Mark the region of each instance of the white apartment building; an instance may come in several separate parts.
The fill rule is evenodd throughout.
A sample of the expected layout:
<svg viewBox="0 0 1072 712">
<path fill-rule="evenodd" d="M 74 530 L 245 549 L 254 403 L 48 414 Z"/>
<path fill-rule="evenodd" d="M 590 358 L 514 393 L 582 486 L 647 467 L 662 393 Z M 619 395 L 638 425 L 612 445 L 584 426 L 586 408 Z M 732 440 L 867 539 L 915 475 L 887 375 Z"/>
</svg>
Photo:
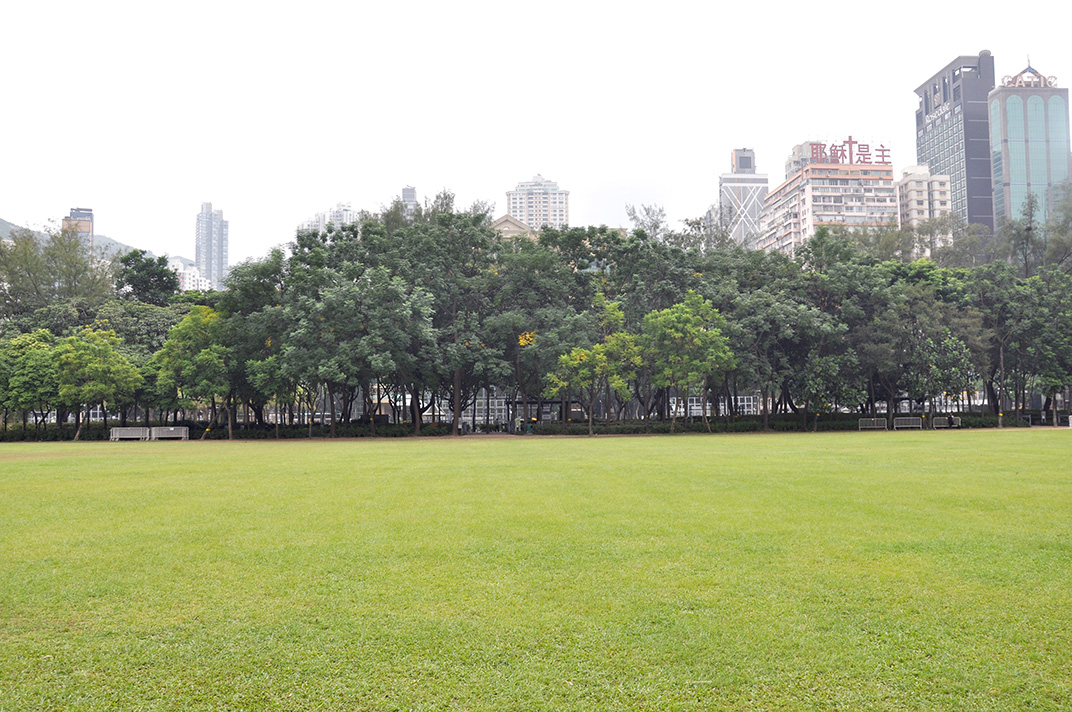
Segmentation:
<svg viewBox="0 0 1072 712">
<path fill-rule="evenodd" d="M 324 212 L 317 213 L 312 217 L 304 221 L 297 226 L 298 231 L 314 231 L 320 233 L 326 232 L 327 225 L 331 224 L 337 227 L 348 225 L 358 222 L 360 218 L 359 211 L 353 209 L 349 203 L 338 203 L 335 207 Z"/>
<path fill-rule="evenodd" d="M 560 229 L 568 225 L 569 221 L 568 199 L 569 191 L 561 190 L 556 182 L 545 179 L 540 175 L 536 175 L 531 181 L 518 183 L 516 190 L 507 192 L 508 215 L 535 229 L 547 226 Z"/>
<path fill-rule="evenodd" d="M 899 205 L 899 218 L 901 227 L 918 227 L 925 221 L 939 218 L 952 212 L 952 202 L 949 175 L 932 175 L 927 165 L 916 165 L 904 169 L 902 179 L 897 182 Z M 952 239 L 951 230 L 937 237 L 937 245 L 941 246 L 948 245 Z"/>
<path fill-rule="evenodd" d="M 209 291 L 213 289 L 211 281 L 201 275 L 201 273 L 197 266 L 181 258 L 169 258 L 169 268 L 177 273 L 179 281 L 179 288 L 181 292 L 194 291 Z"/>
<path fill-rule="evenodd" d="M 779 186 L 767 194 L 760 238 L 755 246 L 760 249 L 781 251 L 791 254 L 822 226 L 869 227 L 898 224 L 898 200 L 886 149 L 881 147 L 877 162 L 871 158 L 869 146 L 867 154 L 847 157 L 843 162 L 830 162 L 825 150 L 813 152 L 820 162 L 804 162 Z"/>
</svg>

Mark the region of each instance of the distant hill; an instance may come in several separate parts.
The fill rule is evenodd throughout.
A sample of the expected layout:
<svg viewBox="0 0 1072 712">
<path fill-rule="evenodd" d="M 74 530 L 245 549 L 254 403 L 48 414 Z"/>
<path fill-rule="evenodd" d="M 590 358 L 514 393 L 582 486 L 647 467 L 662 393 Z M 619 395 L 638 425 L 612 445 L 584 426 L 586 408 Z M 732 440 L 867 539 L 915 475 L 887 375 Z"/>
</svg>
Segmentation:
<svg viewBox="0 0 1072 712">
<path fill-rule="evenodd" d="M 109 256 L 123 255 L 135 248 L 102 234 L 94 234 L 94 248 L 97 253 Z M 0 239 L 9 239 L 11 232 L 23 228 L 0 218 Z M 187 267 L 195 261 L 179 256 L 172 256 L 176 259 L 181 260 Z M 34 231 L 38 237 L 43 238 L 45 234 L 39 231 Z M 146 254 L 151 257 L 157 256 L 151 251 L 146 249 Z"/>
<path fill-rule="evenodd" d="M 94 249 L 99 253 L 110 255 L 123 255 L 135 248 L 101 234 L 93 235 Z M 149 256 L 154 256 L 151 251 L 145 250 Z"/>
<path fill-rule="evenodd" d="M 22 229 L 21 226 L 16 225 L 0 218 L 0 239 L 9 239 L 10 235 L 13 230 Z"/>
</svg>

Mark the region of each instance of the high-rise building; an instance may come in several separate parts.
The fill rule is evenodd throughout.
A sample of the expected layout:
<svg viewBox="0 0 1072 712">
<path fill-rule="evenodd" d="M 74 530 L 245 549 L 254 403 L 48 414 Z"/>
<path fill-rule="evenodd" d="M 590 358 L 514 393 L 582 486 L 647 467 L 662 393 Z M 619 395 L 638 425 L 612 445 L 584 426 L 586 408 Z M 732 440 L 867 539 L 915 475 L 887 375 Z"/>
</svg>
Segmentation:
<svg viewBox="0 0 1072 712">
<path fill-rule="evenodd" d="M 952 211 L 966 222 L 985 226 L 994 231 L 994 213 L 988 120 L 987 97 L 995 85 L 994 59 L 989 51 L 983 50 L 976 56 L 960 56 L 916 89 L 920 102 L 916 113 L 917 163 L 928 165 L 932 173 L 950 176 Z"/>
<path fill-rule="evenodd" d="M 77 234 L 89 247 L 92 251 L 94 238 L 94 221 L 92 209 L 78 208 L 72 208 L 68 217 L 63 218 L 61 224 L 61 229 L 65 231 L 71 231 Z"/>
<path fill-rule="evenodd" d="M 228 221 L 223 218 L 223 210 L 213 210 L 211 202 L 202 203 L 201 212 L 197 215 L 195 238 L 195 263 L 201 275 L 214 289 L 221 289 L 228 270 Z"/>
<path fill-rule="evenodd" d="M 902 227 L 918 228 L 928 221 L 935 220 L 951 213 L 950 177 L 943 175 L 933 175 L 927 166 L 912 166 L 904 169 L 902 178 L 897 184 L 900 223 Z M 941 232 L 932 232 L 934 246 L 944 246 L 949 244 L 952 235 L 951 226 L 944 226 Z M 930 249 L 928 245 L 919 256 L 929 256 Z M 933 222 L 930 227 L 935 227 Z"/>
<path fill-rule="evenodd" d="M 750 244 L 759 237 L 761 229 L 760 223 L 765 199 L 768 192 L 768 175 L 756 173 L 755 154 L 752 149 L 734 149 L 731 155 L 731 172 L 719 176 L 719 204 L 711 208 L 706 217 L 707 225 L 726 231 L 730 238 L 738 245 Z"/>
<path fill-rule="evenodd" d="M 1005 220 L 1019 219 L 1028 194 L 1033 194 L 1038 204 L 1037 218 L 1042 222 L 1053 216 L 1057 186 L 1068 181 L 1070 172 L 1069 91 L 1056 86 L 1056 77 L 1044 75 L 1029 66 L 1017 75 L 1003 78 L 1001 85 L 989 93 L 990 140 L 995 216 L 998 229 Z"/>
<path fill-rule="evenodd" d="M 840 226 L 856 228 L 896 225 L 898 220 L 898 206 L 888 148 L 882 145 L 872 151 L 872 146 L 855 140 L 850 136 L 847 141 L 830 144 L 810 142 L 796 146 L 788 166 L 801 165 L 785 182 L 766 195 L 760 236 L 754 245 L 759 249 L 781 251 L 792 255 L 801 244 L 812 237 L 817 229 L 824 226 Z M 809 146 L 809 152 L 805 157 L 804 146 Z"/>
<path fill-rule="evenodd" d="M 900 221 L 902 227 L 915 227 L 927 220 L 941 217 L 951 212 L 950 176 L 932 174 L 927 166 L 912 166 L 904 169 L 902 179 L 897 182 L 898 189 Z"/>
<path fill-rule="evenodd" d="M 532 181 L 519 183 L 516 189 L 507 193 L 508 214 L 525 224 L 536 229 L 546 226 L 550 226 L 559 229 L 568 225 L 569 216 L 568 205 L 569 192 L 559 188 L 556 182 L 545 179 L 540 175 L 536 175 Z"/>
<path fill-rule="evenodd" d="M 411 186 L 405 186 L 402 192 L 402 204 L 404 217 L 408 220 L 412 220 L 415 216 L 419 206 L 415 187 Z"/>
</svg>

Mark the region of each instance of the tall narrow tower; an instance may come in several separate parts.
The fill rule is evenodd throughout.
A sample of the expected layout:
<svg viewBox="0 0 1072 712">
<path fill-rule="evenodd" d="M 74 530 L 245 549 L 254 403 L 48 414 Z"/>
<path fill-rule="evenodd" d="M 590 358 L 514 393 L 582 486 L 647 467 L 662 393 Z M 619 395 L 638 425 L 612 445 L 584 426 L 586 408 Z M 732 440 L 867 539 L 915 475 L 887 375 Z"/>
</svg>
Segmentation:
<svg viewBox="0 0 1072 712">
<path fill-rule="evenodd" d="M 202 203 L 201 210 L 197 217 L 195 240 L 196 255 L 195 260 L 202 277 L 209 281 L 214 289 L 222 289 L 224 280 L 228 271 L 228 221 L 223 219 L 223 210 L 213 210 L 210 202 Z"/>
</svg>

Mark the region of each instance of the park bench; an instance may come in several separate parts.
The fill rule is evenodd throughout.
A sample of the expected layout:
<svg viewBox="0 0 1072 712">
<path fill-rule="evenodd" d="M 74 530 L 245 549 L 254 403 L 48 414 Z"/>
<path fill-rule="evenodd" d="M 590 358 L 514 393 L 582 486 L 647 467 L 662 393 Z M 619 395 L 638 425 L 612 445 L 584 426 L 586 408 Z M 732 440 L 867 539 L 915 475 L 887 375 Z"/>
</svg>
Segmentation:
<svg viewBox="0 0 1072 712">
<path fill-rule="evenodd" d="M 953 424 L 950 426 L 948 419 L 940 416 L 935 416 L 932 423 L 934 429 L 951 428 L 961 428 L 961 418 L 957 416 L 953 416 Z"/>
<path fill-rule="evenodd" d="M 110 430 L 110 441 L 133 440 L 145 441 L 150 439 L 150 429 L 145 427 L 112 427 Z"/>
<path fill-rule="evenodd" d="M 861 418 L 859 421 L 859 430 L 872 429 L 876 429 L 887 430 L 887 422 L 885 418 Z"/>
<path fill-rule="evenodd" d="M 893 426 L 894 430 L 901 429 L 922 429 L 923 425 L 923 421 L 922 417 L 895 417 Z"/>
<path fill-rule="evenodd" d="M 151 440 L 173 439 L 188 440 L 188 427 L 169 426 L 163 427 L 152 427 Z"/>
</svg>

